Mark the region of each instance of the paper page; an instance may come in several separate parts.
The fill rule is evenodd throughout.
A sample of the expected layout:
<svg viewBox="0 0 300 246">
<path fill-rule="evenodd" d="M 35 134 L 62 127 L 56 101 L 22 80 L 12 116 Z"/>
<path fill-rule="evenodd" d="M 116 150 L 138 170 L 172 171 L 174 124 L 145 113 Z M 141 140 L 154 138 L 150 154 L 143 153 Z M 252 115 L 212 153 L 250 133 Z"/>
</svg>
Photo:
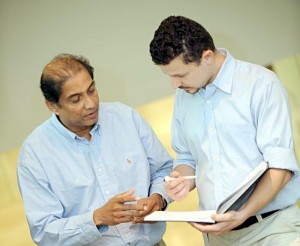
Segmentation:
<svg viewBox="0 0 300 246">
<path fill-rule="evenodd" d="M 211 219 L 211 215 L 216 213 L 216 211 L 214 210 L 208 210 L 206 211 L 156 211 L 145 217 L 144 221 L 165 221 L 186 222 L 195 222 L 210 223 L 214 223 L 215 221 Z"/>
<path fill-rule="evenodd" d="M 267 169 L 269 165 L 265 162 L 261 162 L 246 178 L 238 188 L 218 206 L 217 213 L 224 213 L 229 210 L 238 210 L 250 196 L 256 185 L 256 183 L 262 175 Z"/>
</svg>

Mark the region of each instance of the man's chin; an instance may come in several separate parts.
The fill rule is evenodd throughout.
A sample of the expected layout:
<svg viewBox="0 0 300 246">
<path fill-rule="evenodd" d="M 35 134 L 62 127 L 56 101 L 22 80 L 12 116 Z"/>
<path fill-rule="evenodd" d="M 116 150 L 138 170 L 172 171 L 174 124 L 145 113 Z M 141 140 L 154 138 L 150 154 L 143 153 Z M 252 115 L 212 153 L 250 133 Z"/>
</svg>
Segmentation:
<svg viewBox="0 0 300 246">
<path fill-rule="evenodd" d="M 93 126 L 94 125 L 98 122 L 98 116 L 94 118 L 89 120 L 89 125 Z"/>
<path fill-rule="evenodd" d="M 198 92 L 199 90 L 200 89 L 196 89 L 188 88 L 189 89 L 184 89 L 187 93 L 192 94 L 194 94 Z"/>
</svg>

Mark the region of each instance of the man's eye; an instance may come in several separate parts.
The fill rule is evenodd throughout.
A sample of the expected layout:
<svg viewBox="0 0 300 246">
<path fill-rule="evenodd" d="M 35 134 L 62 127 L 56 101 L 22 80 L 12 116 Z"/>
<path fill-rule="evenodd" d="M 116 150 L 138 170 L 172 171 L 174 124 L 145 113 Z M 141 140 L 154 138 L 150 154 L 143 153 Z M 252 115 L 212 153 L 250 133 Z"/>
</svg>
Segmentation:
<svg viewBox="0 0 300 246">
<path fill-rule="evenodd" d="M 91 88 L 89 89 L 89 93 L 93 93 L 95 90 L 94 86 L 93 88 Z"/>
<path fill-rule="evenodd" d="M 80 98 L 77 98 L 70 101 L 74 104 L 75 104 L 79 102 L 80 100 Z"/>
</svg>

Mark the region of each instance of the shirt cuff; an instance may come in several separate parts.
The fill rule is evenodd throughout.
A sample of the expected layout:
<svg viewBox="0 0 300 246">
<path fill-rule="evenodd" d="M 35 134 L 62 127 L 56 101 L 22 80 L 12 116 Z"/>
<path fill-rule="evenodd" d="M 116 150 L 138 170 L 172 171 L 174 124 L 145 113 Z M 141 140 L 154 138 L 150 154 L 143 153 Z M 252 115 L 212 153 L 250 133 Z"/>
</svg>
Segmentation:
<svg viewBox="0 0 300 246">
<path fill-rule="evenodd" d="M 270 149 L 264 153 L 264 160 L 268 162 L 269 168 L 271 168 L 286 169 L 295 172 L 299 172 L 299 168 L 298 163 L 295 156 L 294 151 L 288 149 L 277 147 Z"/>
<path fill-rule="evenodd" d="M 82 221 L 81 220 L 82 230 L 84 234 L 84 237 L 86 241 L 85 244 L 91 243 L 97 240 L 101 237 L 102 237 L 102 234 L 108 230 L 108 226 L 104 225 L 97 228 L 97 227 L 94 222 L 93 217 L 94 211 L 90 211 L 92 212 L 86 213 L 84 217 L 81 217 Z"/>
</svg>

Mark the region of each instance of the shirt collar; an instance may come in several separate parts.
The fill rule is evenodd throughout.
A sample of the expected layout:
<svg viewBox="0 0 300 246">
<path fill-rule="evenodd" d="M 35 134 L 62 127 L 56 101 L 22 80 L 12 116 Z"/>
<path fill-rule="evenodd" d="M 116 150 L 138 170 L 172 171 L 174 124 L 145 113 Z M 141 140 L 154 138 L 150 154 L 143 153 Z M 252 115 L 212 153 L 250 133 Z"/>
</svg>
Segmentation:
<svg viewBox="0 0 300 246">
<path fill-rule="evenodd" d="M 63 135 L 67 138 L 71 140 L 75 140 L 79 138 L 81 138 L 73 132 L 68 129 L 60 122 L 55 113 L 52 113 L 51 120 L 57 130 Z M 98 132 L 100 135 L 100 128 L 99 116 L 97 122 L 91 130 L 90 132 L 93 136 L 93 133 Z"/>
<path fill-rule="evenodd" d="M 232 87 L 233 78 L 234 70 L 236 64 L 236 60 L 234 58 L 229 52 L 228 50 L 224 49 L 218 49 L 220 52 L 226 56 L 225 60 L 221 67 L 220 71 L 218 73 L 212 84 L 213 85 L 217 87 L 221 90 L 227 93 L 231 93 Z"/>
</svg>

